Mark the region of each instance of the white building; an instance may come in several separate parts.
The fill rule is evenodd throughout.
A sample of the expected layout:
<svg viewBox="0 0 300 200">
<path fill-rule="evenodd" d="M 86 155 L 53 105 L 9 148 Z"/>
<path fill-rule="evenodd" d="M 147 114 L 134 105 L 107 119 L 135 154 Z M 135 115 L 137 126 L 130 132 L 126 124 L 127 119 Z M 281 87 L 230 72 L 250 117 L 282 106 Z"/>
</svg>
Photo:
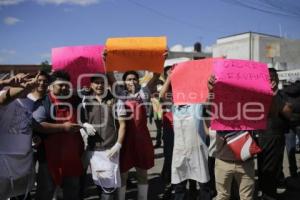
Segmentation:
<svg viewBox="0 0 300 200">
<path fill-rule="evenodd" d="M 291 40 L 284 38 L 276 36 L 258 33 L 248 32 L 235 35 L 225 37 L 218 39 L 215 45 L 213 45 L 213 57 L 224 57 L 230 59 L 243 59 L 263 62 L 279 70 L 291 70 L 300 69 L 300 40 Z M 300 73 L 293 73 L 293 75 L 298 74 L 300 79 Z M 290 77 L 288 76 L 282 76 L 285 77 Z"/>
</svg>

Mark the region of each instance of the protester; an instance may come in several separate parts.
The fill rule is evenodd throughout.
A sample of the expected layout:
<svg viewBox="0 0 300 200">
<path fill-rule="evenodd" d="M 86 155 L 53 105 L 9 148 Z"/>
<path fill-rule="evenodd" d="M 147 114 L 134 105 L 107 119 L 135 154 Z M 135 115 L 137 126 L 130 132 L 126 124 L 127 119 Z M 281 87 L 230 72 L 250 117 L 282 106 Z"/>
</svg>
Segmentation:
<svg viewBox="0 0 300 200">
<path fill-rule="evenodd" d="M 297 172 L 298 168 L 296 160 L 296 136 L 299 140 L 300 136 L 300 82 L 299 80 L 294 83 L 284 88 L 283 87 L 283 92 L 287 97 L 288 101 L 292 104 L 293 110 L 292 117 L 291 115 L 289 126 L 290 130 L 288 134 L 284 135 L 286 136 L 286 147 L 288 155 L 289 167 L 290 175 L 293 177 L 297 177 L 299 176 Z"/>
<path fill-rule="evenodd" d="M 279 182 L 282 169 L 284 150 L 285 142 L 285 138 L 284 134 L 287 132 L 289 123 L 287 120 L 291 118 L 292 110 L 291 105 L 288 103 L 286 101 L 278 90 L 278 85 L 279 79 L 276 70 L 270 67 L 269 71 L 272 88 L 274 95 L 272 101 L 271 109 L 268 117 L 267 126 L 266 130 L 257 131 L 259 135 L 259 144 L 262 148 L 262 152 L 258 155 L 259 183 L 260 188 L 263 194 L 262 199 L 278 199 L 276 191 Z"/>
<path fill-rule="evenodd" d="M 253 158 L 243 161 L 236 158 L 232 151 L 226 143 L 224 138 L 228 135 L 236 135 L 245 131 L 217 131 L 215 145 L 215 176 L 217 195 L 216 200 L 228 200 L 232 199 L 231 194 L 231 190 L 233 178 L 236 181 L 239 189 L 239 195 L 241 200 L 253 200 L 253 195 L 255 187 L 255 181 L 254 179 L 255 175 L 254 162 Z M 208 82 L 209 98 L 210 102 L 214 96 L 214 87 L 216 80 L 214 76 L 211 76 Z M 208 112 L 210 109 L 208 106 Z"/>
<path fill-rule="evenodd" d="M 172 184 L 175 184 L 175 199 L 186 199 L 186 185 L 188 180 L 193 180 L 199 183 L 200 187 L 199 195 L 195 195 L 202 199 L 211 199 L 208 183 L 210 178 L 209 179 L 208 162 L 208 150 L 204 140 L 205 135 L 204 130 L 200 128 L 199 123 L 202 123 L 202 104 L 192 104 L 190 105 L 177 105 L 173 106 L 174 132 L 174 143 L 172 165 L 172 175 L 171 173 Z M 161 96 L 164 96 L 164 92 L 166 92 L 170 86 L 170 75 L 166 81 L 163 87 L 161 92 Z"/>
<path fill-rule="evenodd" d="M 84 122 L 92 125 L 96 132 L 92 134 L 84 133 L 88 136 L 87 155 L 92 171 L 94 181 L 97 186 L 101 200 L 113 200 L 115 196 L 115 189 L 121 186 L 119 166 L 119 155 L 125 135 L 125 120 L 115 115 L 114 110 L 115 100 L 105 84 L 104 78 L 107 78 L 102 75 L 94 74 L 96 75 L 91 77 L 91 82 L 90 87 L 91 91 L 89 95 L 84 97 L 83 102 Z M 112 171 L 111 175 L 107 177 L 103 177 L 103 170 Z M 105 166 L 109 169 L 103 169 L 104 163 L 108 163 Z"/>
<path fill-rule="evenodd" d="M 0 87 L 1 91 L 0 100 L 0 105 L 5 105 L 11 102 L 17 98 L 26 96 L 31 90 L 33 88 L 36 86 L 36 78 L 38 77 L 33 78 L 29 78 L 30 74 L 27 74 L 21 73 L 14 76 L 12 77 L 4 80 L 0 80 Z"/>
<path fill-rule="evenodd" d="M 83 153 L 83 142 L 79 131 L 82 127 L 77 122 L 77 107 L 80 102 L 75 96 L 72 96 L 69 83 L 70 79 L 69 75 L 63 71 L 55 71 L 52 76 L 53 81 L 50 87 L 50 92 L 43 100 L 38 108 L 33 114 L 34 118 L 41 128 L 38 132 L 45 134 L 45 138 L 43 140 L 46 158 L 46 164 L 42 164 L 39 166 L 37 183 L 38 184 L 37 193 L 37 199 L 43 200 L 52 199 L 57 185 L 63 188 L 63 195 L 64 199 L 75 200 L 79 200 L 80 178 L 83 172 L 81 157 Z"/>
<path fill-rule="evenodd" d="M 34 173 L 33 153 L 31 145 L 32 139 L 32 113 L 34 110 L 34 101 L 31 97 L 27 95 L 32 89 L 36 87 L 39 73 L 35 76 L 30 78 L 30 74 L 17 74 L 16 76 L 0 81 L 0 88 L 5 87 L 0 92 L 0 128 L 1 132 L 0 137 L 0 199 L 5 199 L 23 194 L 25 194 L 24 199 L 31 190 L 34 180 Z"/>
<path fill-rule="evenodd" d="M 159 100 L 159 93 L 163 84 L 163 81 L 160 80 L 157 85 L 157 89 L 155 93 L 152 94 L 151 101 L 151 107 L 150 118 L 152 122 L 152 118 L 153 118 L 156 128 L 156 133 L 157 131 L 156 138 L 156 143 L 154 147 L 158 149 L 161 145 L 162 135 L 162 116 L 163 112 L 161 104 Z"/>
<path fill-rule="evenodd" d="M 210 179 L 209 175 L 208 164 L 208 151 L 207 147 L 205 143 L 205 138 L 202 130 L 199 130 L 198 123 L 201 123 L 202 111 L 202 104 L 194 104 L 192 105 L 184 105 L 174 106 L 174 144 L 172 164 L 172 183 L 176 184 L 175 189 L 175 199 L 183 199 L 186 188 L 186 180 L 190 179 L 198 182 L 200 186 L 200 191 L 199 193 L 200 199 L 211 199 L 210 194 L 208 183 Z M 190 187 L 190 190 L 194 187 Z"/>
<path fill-rule="evenodd" d="M 147 108 L 150 103 L 151 91 L 155 90 L 156 81 L 158 80 L 160 74 L 155 74 L 145 87 L 141 87 L 139 83 L 139 76 L 137 72 L 133 71 L 128 71 L 123 74 L 122 80 L 124 81 L 124 86 L 118 84 L 115 88 L 115 95 L 119 97 L 117 111 L 119 116 L 123 116 L 126 115 L 126 131 L 120 155 L 120 166 L 122 182 L 122 185 L 119 191 L 119 199 L 121 200 L 125 199 L 126 187 L 126 183 L 128 176 L 128 172 L 131 168 L 135 167 L 137 173 L 138 189 L 138 199 L 141 200 L 147 199 L 148 193 L 148 189 L 147 170 L 154 166 L 154 151 L 152 142 L 147 125 Z M 111 85 L 114 85 L 115 80 L 111 73 L 109 77 Z"/>
<path fill-rule="evenodd" d="M 50 76 L 47 72 L 43 71 L 41 71 L 37 80 L 37 87 L 33 89 L 33 91 L 29 94 L 31 98 L 35 100 L 36 104 L 35 106 L 36 108 L 39 104 L 38 100 L 39 101 L 40 101 L 45 97 L 48 92 L 48 88 L 50 81 Z M 41 142 L 41 137 L 43 137 L 43 134 L 41 134 L 35 131 L 33 131 L 33 146 L 35 153 L 35 161 L 39 161 L 40 163 L 39 157 L 40 159 L 40 155 L 39 146 L 43 146 L 44 145 L 40 145 L 42 141 Z"/>
<path fill-rule="evenodd" d="M 27 97 L 34 101 L 35 103 L 34 107 L 36 108 L 38 104 L 37 101 L 43 99 L 46 94 L 48 89 L 48 85 L 50 80 L 50 76 L 46 73 L 47 72 L 41 71 L 37 79 L 37 84 L 35 88 L 33 88 L 32 92 L 27 95 Z M 33 130 L 32 139 L 32 144 L 34 155 L 34 167 L 36 162 L 41 157 L 40 154 L 41 154 L 40 151 L 37 151 L 41 143 L 41 135 L 37 132 Z M 31 195 L 29 194 L 25 194 L 17 197 L 11 198 L 11 200 L 22 200 L 26 199 L 27 200 L 31 199 Z"/>
<path fill-rule="evenodd" d="M 173 118 L 172 109 L 173 102 L 172 101 L 172 94 L 171 87 L 167 87 L 167 85 L 163 85 L 162 89 L 161 89 L 159 97 L 162 105 L 163 113 L 163 138 L 162 136 L 163 143 L 163 147 L 164 161 L 161 176 L 163 180 L 165 185 L 165 189 L 163 197 L 165 199 L 170 199 L 171 197 L 171 193 L 173 188 L 171 182 L 171 177 L 172 159 L 174 140 Z M 165 80 L 167 79 L 171 72 L 172 68 L 173 67 L 169 65 L 164 68 L 164 76 Z"/>
<path fill-rule="evenodd" d="M 207 136 L 206 141 L 206 143 L 208 147 L 208 164 L 210 179 L 209 186 L 210 184 L 210 192 L 212 197 L 214 197 L 217 195 L 215 177 L 215 170 L 214 172 L 215 166 L 216 147 L 216 131 L 211 129 L 210 124 L 210 117 L 207 111 L 206 112 L 206 107 L 205 105 L 203 112 L 204 121 L 203 126 L 205 132 Z"/>
<path fill-rule="evenodd" d="M 37 81 L 38 85 L 37 87 L 33 89 L 33 91 L 29 94 L 36 102 L 36 107 L 40 105 L 40 103 L 46 96 L 48 92 L 48 87 L 51 80 L 50 79 L 50 75 L 47 73 L 43 71 L 41 71 Z M 38 161 L 39 165 L 43 163 L 45 159 L 44 150 L 42 142 L 42 139 L 44 136 L 45 135 L 34 130 L 33 133 L 33 147 L 36 151 L 35 156 L 36 161 Z"/>
</svg>

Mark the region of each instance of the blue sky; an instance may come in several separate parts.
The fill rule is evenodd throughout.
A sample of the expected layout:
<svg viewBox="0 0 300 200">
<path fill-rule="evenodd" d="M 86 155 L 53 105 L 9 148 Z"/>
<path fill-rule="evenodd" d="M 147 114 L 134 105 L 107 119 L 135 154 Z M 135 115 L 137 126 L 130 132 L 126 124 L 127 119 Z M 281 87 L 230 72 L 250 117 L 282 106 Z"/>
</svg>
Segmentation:
<svg viewBox="0 0 300 200">
<path fill-rule="evenodd" d="M 106 39 L 110 37 L 143 36 L 167 36 L 170 47 L 176 44 L 181 44 L 185 46 L 192 46 L 196 41 L 200 41 L 204 46 L 212 46 L 218 38 L 229 35 L 243 32 L 252 31 L 284 36 L 291 39 L 300 39 L 300 6 L 300 2 L 295 0 L 194 0 L 67 0 L 0 0 L 0 64 L 36 64 L 50 59 L 51 48 L 55 47 L 75 45 L 105 44 Z M 260 2 L 269 3 L 268 7 Z M 249 3 L 245 7 L 244 2 Z M 263 12 L 260 8 L 266 8 Z"/>
</svg>

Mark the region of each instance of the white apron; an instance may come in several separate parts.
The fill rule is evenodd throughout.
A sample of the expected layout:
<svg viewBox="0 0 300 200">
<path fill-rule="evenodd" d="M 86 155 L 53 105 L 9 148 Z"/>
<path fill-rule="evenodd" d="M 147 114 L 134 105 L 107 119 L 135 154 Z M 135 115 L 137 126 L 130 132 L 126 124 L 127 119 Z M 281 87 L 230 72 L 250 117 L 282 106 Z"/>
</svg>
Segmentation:
<svg viewBox="0 0 300 200">
<path fill-rule="evenodd" d="M 34 101 L 33 101 L 28 98 L 21 99 L 17 99 L 12 102 L 6 106 L 0 107 L 0 150 L 0 154 L 11 155 L 25 155 L 32 151 L 32 126 L 31 128 L 32 122 L 32 113 L 34 105 Z"/>
<path fill-rule="evenodd" d="M 205 183 L 209 181 L 208 158 L 208 150 L 206 145 L 202 139 L 199 133 L 199 128 L 195 118 L 195 112 L 199 110 L 197 106 L 201 106 L 200 104 L 190 105 L 180 107 L 175 105 L 174 112 L 174 143 L 172 165 L 172 176 L 171 180 L 172 184 L 177 184 L 182 182 L 188 179 L 191 179 L 201 183 Z M 202 116 L 197 113 L 197 117 Z"/>
<path fill-rule="evenodd" d="M 21 99 L 17 99 L 5 106 L 0 107 L 0 199 L 5 199 L 10 197 L 29 193 L 34 183 L 34 167 L 32 145 L 32 113 L 34 106 L 34 100 L 27 98 L 23 98 Z"/>
</svg>

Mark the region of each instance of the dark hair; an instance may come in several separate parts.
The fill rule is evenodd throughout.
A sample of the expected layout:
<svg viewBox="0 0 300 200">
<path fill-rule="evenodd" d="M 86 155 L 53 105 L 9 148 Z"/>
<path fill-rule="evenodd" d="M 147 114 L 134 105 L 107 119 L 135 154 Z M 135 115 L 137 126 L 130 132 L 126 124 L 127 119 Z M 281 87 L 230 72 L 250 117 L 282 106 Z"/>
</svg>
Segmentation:
<svg viewBox="0 0 300 200">
<path fill-rule="evenodd" d="M 168 77 L 167 72 L 169 70 L 174 66 L 169 65 L 171 66 L 168 66 L 164 67 L 164 78 L 166 79 Z"/>
<path fill-rule="evenodd" d="M 57 80 L 70 81 L 70 76 L 66 71 L 60 70 L 59 71 L 55 71 L 52 75 L 51 77 L 52 81 L 52 82 Z"/>
<path fill-rule="evenodd" d="M 171 65 L 169 66 L 164 67 L 164 73 L 165 73 L 170 69 L 173 67 Z"/>
<path fill-rule="evenodd" d="M 42 70 L 42 72 L 41 70 L 39 76 L 45 76 L 48 81 L 50 81 L 50 76 L 47 72 Z"/>
<path fill-rule="evenodd" d="M 277 73 L 277 70 L 273 68 L 270 68 L 268 69 L 270 73 Z"/>
<path fill-rule="evenodd" d="M 159 79 L 157 82 L 157 85 L 163 85 L 164 83 L 165 82 Z"/>
<path fill-rule="evenodd" d="M 96 81 L 96 80 L 100 78 L 100 79 L 104 79 L 104 77 L 105 75 L 98 73 L 94 74 L 94 75 L 90 77 L 90 81 L 91 83 Z"/>
<path fill-rule="evenodd" d="M 139 78 L 139 74 L 135 71 L 127 71 L 123 74 L 122 79 L 124 81 L 125 81 L 128 75 L 134 75 L 138 80 Z"/>
<path fill-rule="evenodd" d="M 279 76 L 278 78 L 277 70 L 273 68 L 269 68 L 269 73 L 271 78 L 274 79 L 276 80 L 274 81 L 279 81 Z"/>
</svg>

